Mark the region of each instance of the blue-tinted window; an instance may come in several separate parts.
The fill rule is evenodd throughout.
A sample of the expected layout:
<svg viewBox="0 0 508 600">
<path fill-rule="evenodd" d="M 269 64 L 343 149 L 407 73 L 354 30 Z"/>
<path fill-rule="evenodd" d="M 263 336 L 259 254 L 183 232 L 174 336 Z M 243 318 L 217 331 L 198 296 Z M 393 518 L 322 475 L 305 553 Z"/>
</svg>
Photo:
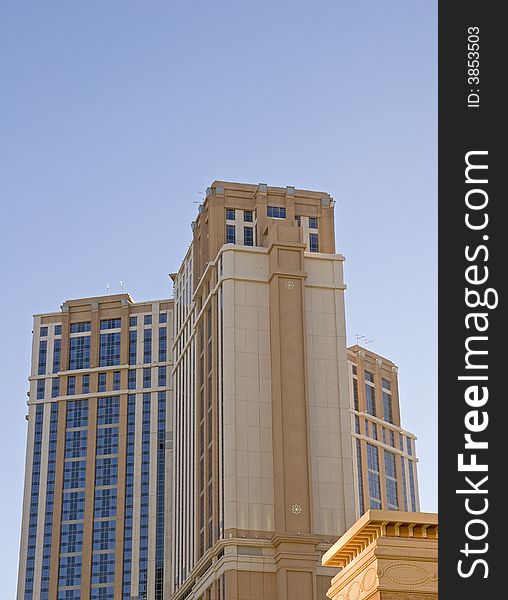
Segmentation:
<svg viewBox="0 0 508 600">
<path fill-rule="evenodd" d="M 70 326 L 70 333 L 76 333 L 87 332 L 91 331 L 91 322 L 81 322 L 77 323 L 72 323 Z"/>
<path fill-rule="evenodd" d="M 393 423 L 393 418 L 392 401 L 391 394 L 384 391 L 382 392 L 383 404 L 383 408 L 384 414 L 383 416 L 384 420 L 390 423 Z"/>
<path fill-rule="evenodd" d="M 166 374 L 167 370 L 166 367 L 159 367 L 158 370 L 158 386 L 161 387 L 165 387 L 166 385 Z"/>
<path fill-rule="evenodd" d="M 107 373 L 99 373 L 98 376 L 98 391 L 101 392 L 107 391 L 106 390 Z"/>
<path fill-rule="evenodd" d="M 93 545 L 92 547 L 93 551 L 115 549 L 116 529 L 116 524 L 115 520 L 110 520 L 108 521 L 95 521 L 93 531 Z"/>
<path fill-rule="evenodd" d="M 67 395 L 74 395 L 76 392 L 76 377 L 74 376 L 68 376 L 67 381 Z"/>
<path fill-rule="evenodd" d="M 375 389 L 373 386 L 372 386 L 366 383 L 365 387 L 366 395 L 366 412 L 373 416 L 376 416 Z"/>
<path fill-rule="evenodd" d="M 86 477 L 86 461 L 70 461 L 64 463 L 64 489 L 80 489 L 85 487 Z"/>
<path fill-rule="evenodd" d="M 167 321 L 167 313 L 165 312 L 161 312 L 159 315 L 159 323 L 166 323 Z"/>
<path fill-rule="evenodd" d="M 90 374 L 86 374 L 82 376 L 82 393 L 84 394 L 88 394 L 90 390 Z"/>
<path fill-rule="evenodd" d="M 114 583 L 115 567 L 115 553 L 101 553 L 99 554 L 93 554 L 92 559 L 92 565 L 91 584 Z M 107 589 L 106 587 L 101 589 Z"/>
<path fill-rule="evenodd" d="M 121 382 L 121 375 L 120 371 L 114 371 L 113 374 L 113 390 L 116 391 L 120 390 Z"/>
<path fill-rule="evenodd" d="M 119 422 L 120 402 L 119 396 L 111 396 L 98 399 L 98 407 L 97 424 L 115 424 Z"/>
<path fill-rule="evenodd" d="M 367 446 L 368 480 L 369 485 L 370 507 L 377 509 L 381 508 L 381 494 L 378 457 L 378 450 L 376 446 L 368 443 Z"/>
<path fill-rule="evenodd" d="M 62 502 L 62 521 L 75 521 L 84 519 L 85 501 L 85 491 L 74 491 L 72 492 L 64 492 Z"/>
<path fill-rule="evenodd" d="M 226 225 L 226 243 L 228 244 L 230 243 L 235 244 L 236 242 L 236 237 L 235 226 L 233 225 Z"/>
<path fill-rule="evenodd" d="M 103 486 L 116 485 L 118 477 L 118 459 L 115 457 L 107 457 L 105 458 L 98 458 L 96 461 L 96 471 L 95 486 Z"/>
<path fill-rule="evenodd" d="M 244 210 L 244 221 L 247 222 L 253 222 L 253 211 L 251 210 Z"/>
<path fill-rule="evenodd" d="M 309 233 L 309 248 L 310 252 L 319 252 L 319 238 L 318 234 L 314 233 Z"/>
<path fill-rule="evenodd" d="M 167 327 L 159 327 L 159 362 L 165 362 L 167 359 Z"/>
<path fill-rule="evenodd" d="M 151 386 L 151 368 L 144 368 L 143 371 L 143 388 L 150 388 Z"/>
<path fill-rule="evenodd" d="M 48 333 L 48 328 L 47 326 L 43 326 L 41 327 L 40 328 L 40 337 L 47 337 Z"/>
<path fill-rule="evenodd" d="M 317 218 L 313 217 L 309 217 L 309 229 L 318 229 L 318 222 Z"/>
<path fill-rule="evenodd" d="M 152 323 L 152 315 L 150 314 L 144 316 L 144 325 L 151 325 Z"/>
<path fill-rule="evenodd" d="M 235 209 L 227 208 L 226 209 L 226 220 L 235 220 Z"/>
<path fill-rule="evenodd" d="M 65 590 L 59 590 L 57 600 L 80 600 L 81 598 L 81 590 L 79 589 L 75 589 L 67 590 L 69 589 Z"/>
<path fill-rule="evenodd" d="M 414 468 L 414 464 L 412 460 L 408 460 L 409 484 L 410 489 L 411 511 L 417 511 L 416 504 L 416 490 L 415 481 Z"/>
<path fill-rule="evenodd" d="M 61 536 L 60 553 L 69 553 L 81 551 L 83 539 L 83 523 L 63 523 L 61 527 Z"/>
<path fill-rule="evenodd" d="M 119 331 L 114 333 L 108 333 L 100 334 L 100 343 L 99 366 L 111 366 L 120 364 L 120 346 L 121 334 Z"/>
<path fill-rule="evenodd" d="M 53 353 L 53 373 L 58 373 L 56 372 L 60 371 L 61 365 L 61 338 L 59 338 L 54 340 Z"/>
<path fill-rule="evenodd" d="M 52 382 L 51 395 L 52 398 L 58 397 L 60 394 L 60 381 L 58 377 L 54 377 L 56 378 L 52 378 Z"/>
<path fill-rule="evenodd" d="M 144 329 L 143 348 L 143 360 L 144 364 L 152 362 L 152 332 L 151 328 L 146 328 L 148 329 Z"/>
<path fill-rule="evenodd" d="M 382 379 L 382 387 L 388 390 L 391 390 L 391 381 L 387 379 L 383 378 Z"/>
<path fill-rule="evenodd" d="M 58 324 L 59 325 L 55 325 L 54 331 L 54 335 L 57 336 L 61 335 L 62 331 L 62 325 Z"/>
<path fill-rule="evenodd" d="M 106 428 L 100 428 L 97 430 L 96 455 L 98 456 L 103 455 L 118 454 L 118 437 L 119 439 L 118 427 L 108 427 Z"/>
<path fill-rule="evenodd" d="M 37 400 L 44 399 L 45 391 L 45 380 L 43 379 L 37 381 L 37 387 L 36 396 Z"/>
<path fill-rule="evenodd" d="M 103 330 L 114 329 L 121 328 L 121 318 L 115 318 L 111 319 L 104 319 L 100 321 L 100 329 Z"/>
<path fill-rule="evenodd" d="M 69 368 L 70 370 L 90 368 L 90 336 L 85 336 L 70 337 L 69 362 Z"/>
<path fill-rule="evenodd" d="M 358 477 L 358 487 L 359 497 L 360 511 L 360 515 L 363 515 L 365 511 L 364 495 L 363 488 L 363 479 L 362 460 L 361 443 L 359 439 L 356 439 L 356 453 Z"/>
<path fill-rule="evenodd" d="M 137 326 L 137 316 L 131 316 L 129 320 L 130 327 L 133 327 Z"/>
<path fill-rule="evenodd" d="M 76 555 L 72 556 L 61 556 L 59 564 L 59 577 L 58 582 L 59 586 L 75 586 L 81 584 L 82 558 L 82 555 Z"/>
<path fill-rule="evenodd" d="M 85 427 L 88 425 L 88 400 L 76 400 L 67 402 L 66 428 Z"/>
<path fill-rule="evenodd" d="M 47 355 L 47 340 L 40 340 L 39 345 L 38 373 L 41 375 L 46 373 Z"/>
<path fill-rule="evenodd" d="M 114 587 L 98 587 L 91 589 L 91 593 L 90 600 L 114 600 L 115 596 L 114 595 Z M 142 596 L 139 597 L 142 598 Z"/>
<path fill-rule="evenodd" d="M 286 217 L 286 207 L 267 206 L 267 217 L 285 219 Z"/>
<path fill-rule="evenodd" d="M 128 371 L 128 389 L 136 389 L 136 371 L 137 370 L 133 369 Z"/>
<path fill-rule="evenodd" d="M 413 454 L 412 441 L 410 437 L 406 438 L 407 448 L 407 452 L 409 456 L 412 456 Z"/>
<path fill-rule="evenodd" d="M 367 371 L 365 371 L 364 374 L 365 380 L 371 383 L 374 383 L 374 375 L 371 373 Z"/>
<path fill-rule="evenodd" d="M 85 457 L 87 450 L 87 430 L 73 430 L 66 432 L 65 443 L 65 458 L 70 458 Z"/>
<path fill-rule="evenodd" d="M 129 365 L 135 365 L 137 360 L 137 332 L 138 331 L 134 330 L 129 332 Z"/>
<path fill-rule="evenodd" d="M 244 227 L 244 245 L 247 246 L 253 246 L 254 244 L 253 227 Z"/>
<path fill-rule="evenodd" d="M 116 515 L 117 505 L 117 488 L 107 488 L 103 489 L 95 489 L 94 508 L 94 518 L 102 518 L 113 517 Z"/>
</svg>

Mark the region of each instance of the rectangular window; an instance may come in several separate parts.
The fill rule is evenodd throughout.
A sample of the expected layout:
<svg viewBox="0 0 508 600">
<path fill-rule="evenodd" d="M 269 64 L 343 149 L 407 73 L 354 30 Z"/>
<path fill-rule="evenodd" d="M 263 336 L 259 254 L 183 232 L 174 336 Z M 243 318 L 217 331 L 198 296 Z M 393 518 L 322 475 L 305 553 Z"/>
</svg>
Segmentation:
<svg viewBox="0 0 508 600">
<path fill-rule="evenodd" d="M 129 365 L 135 365 L 137 360 L 137 331 L 134 330 L 129 332 Z"/>
<path fill-rule="evenodd" d="M 403 510 L 406 511 L 408 510 L 407 495 L 407 484 L 405 466 L 405 459 L 402 457 L 400 457 L 401 465 L 402 486 L 403 506 Z"/>
<path fill-rule="evenodd" d="M 354 409 L 359 412 L 359 399 L 358 382 L 356 378 L 353 378 L 353 391 Z"/>
<path fill-rule="evenodd" d="M 106 391 L 106 382 L 107 376 L 106 378 L 106 373 L 99 373 L 98 378 L 98 392 L 102 392 Z"/>
<path fill-rule="evenodd" d="M 394 433 L 391 429 L 389 432 L 390 444 L 393 447 L 395 447 L 395 438 Z"/>
<path fill-rule="evenodd" d="M 53 355 L 53 373 L 58 373 L 56 372 L 60 371 L 61 365 L 61 338 L 59 338 L 54 340 Z"/>
<path fill-rule="evenodd" d="M 96 456 L 116 454 L 118 453 L 118 440 L 119 438 L 118 427 L 106 427 L 102 428 L 97 428 Z"/>
<path fill-rule="evenodd" d="M 90 391 L 90 374 L 86 374 L 82 376 L 82 394 L 88 394 Z"/>
<path fill-rule="evenodd" d="M 370 508 L 379 509 L 381 508 L 381 500 L 380 481 L 379 470 L 378 451 L 377 447 L 369 443 L 368 442 L 367 447 L 368 480 L 369 484 Z"/>
<path fill-rule="evenodd" d="M 63 486 L 65 490 L 72 489 L 80 489 L 85 488 L 86 474 L 86 461 L 70 461 L 64 463 L 64 484 Z"/>
<path fill-rule="evenodd" d="M 63 492 L 62 509 L 62 521 L 75 521 L 84 519 L 85 497 L 85 492 Z"/>
<path fill-rule="evenodd" d="M 131 389 L 136 389 L 136 371 L 137 370 L 133 369 L 128 371 L 128 389 L 133 390 Z"/>
<path fill-rule="evenodd" d="M 69 358 L 69 370 L 90 368 L 90 336 L 70 337 Z"/>
<path fill-rule="evenodd" d="M 374 383 L 374 375 L 371 373 L 367 371 L 364 372 L 365 380 L 371 383 Z"/>
<path fill-rule="evenodd" d="M 357 375 L 357 367 L 356 365 L 352 365 L 352 371 L 353 375 Z"/>
<path fill-rule="evenodd" d="M 158 370 L 158 386 L 161 387 L 165 387 L 166 385 L 166 371 L 167 373 L 166 367 L 159 367 Z"/>
<path fill-rule="evenodd" d="M 165 362 L 167 359 L 167 327 L 159 327 L 159 362 Z"/>
<path fill-rule="evenodd" d="M 121 372 L 119 371 L 114 371 L 113 374 L 113 390 L 115 391 L 120 390 L 121 380 Z"/>
<path fill-rule="evenodd" d="M 105 330 L 121 328 L 121 318 L 115 318 L 111 319 L 104 319 L 100 321 L 100 328 L 101 330 Z"/>
<path fill-rule="evenodd" d="M 47 337 L 48 333 L 48 328 L 47 326 L 43 326 L 41 327 L 40 328 L 40 337 Z"/>
<path fill-rule="evenodd" d="M 70 333 L 76 333 L 87 332 L 91 331 L 91 322 L 80 322 L 76 323 L 72 323 L 70 326 Z"/>
<path fill-rule="evenodd" d="M 244 221 L 247 222 L 253 222 L 253 211 L 251 210 L 244 210 Z"/>
<path fill-rule="evenodd" d="M 167 313 L 165 312 L 161 312 L 159 315 L 159 323 L 167 323 Z"/>
<path fill-rule="evenodd" d="M 68 376 L 67 381 L 67 395 L 74 395 L 76 392 L 76 377 L 74 376 Z"/>
<path fill-rule="evenodd" d="M 364 499 L 363 484 L 362 458 L 361 445 L 360 439 L 356 439 L 356 451 L 358 482 L 359 501 L 360 515 L 362 515 L 365 511 Z"/>
<path fill-rule="evenodd" d="M 146 328 L 148 329 L 144 329 L 143 349 L 144 361 L 143 359 L 144 364 L 152 362 L 152 332 L 151 328 Z"/>
<path fill-rule="evenodd" d="M 65 435 L 65 458 L 70 458 L 85 457 L 87 450 L 87 429 L 79 429 L 75 430 L 67 431 Z"/>
<path fill-rule="evenodd" d="M 96 489 L 95 493 L 94 512 L 94 518 L 104 518 L 116 516 L 117 496 L 117 488 L 111 488 L 109 489 Z"/>
<path fill-rule="evenodd" d="M 309 217 L 309 229 L 318 229 L 318 219 L 315 217 Z"/>
<path fill-rule="evenodd" d="M 358 434 L 360 434 L 360 421 L 358 416 L 356 414 L 355 417 L 355 432 Z"/>
<path fill-rule="evenodd" d="M 47 340 L 40 340 L 39 345 L 38 373 L 40 375 L 46 374 L 47 354 Z"/>
<path fill-rule="evenodd" d="M 397 483 L 395 460 L 395 455 L 391 452 L 385 450 L 384 453 L 385 468 L 386 482 L 386 492 L 388 508 L 391 510 L 398 510 Z"/>
<path fill-rule="evenodd" d="M 148 315 L 144 315 L 144 324 L 145 326 L 153 324 L 152 323 L 152 315 L 150 314 L 146 314 Z"/>
<path fill-rule="evenodd" d="M 382 378 L 382 387 L 388 390 L 391 390 L 391 384 L 390 380 L 388 380 L 384 378 Z"/>
<path fill-rule="evenodd" d="M 267 217 L 285 219 L 286 217 L 286 207 L 267 206 Z"/>
<path fill-rule="evenodd" d="M 39 400 L 44 399 L 45 391 L 45 380 L 43 379 L 37 381 L 37 391 L 36 396 L 37 400 Z"/>
<path fill-rule="evenodd" d="M 119 423 L 120 400 L 119 396 L 111 396 L 98 399 L 98 406 L 97 421 L 98 425 L 108 425 Z"/>
<path fill-rule="evenodd" d="M 409 456 L 411 456 L 413 455 L 412 442 L 411 438 L 406 438 L 407 448 L 407 452 Z"/>
<path fill-rule="evenodd" d="M 365 387 L 366 395 L 366 412 L 373 416 L 376 416 L 375 389 L 373 386 L 372 386 L 366 383 Z"/>
<path fill-rule="evenodd" d="M 67 428 L 86 427 L 88 424 L 88 400 L 76 400 L 67 402 L 67 406 L 66 425 Z"/>
<path fill-rule="evenodd" d="M 382 391 L 383 404 L 384 420 L 390 423 L 393 423 L 392 399 L 390 394 L 385 391 Z"/>
<path fill-rule="evenodd" d="M 372 438 L 376 440 L 378 439 L 377 424 L 373 423 L 371 423 L 372 437 Z"/>
<path fill-rule="evenodd" d="M 412 460 L 408 460 L 409 485 L 410 490 L 411 510 L 413 512 L 417 510 L 416 505 L 416 491 L 414 471 L 414 465 Z"/>
<path fill-rule="evenodd" d="M 143 388 L 150 388 L 151 386 L 151 368 L 144 368 L 143 371 Z"/>
<path fill-rule="evenodd" d="M 129 320 L 130 327 L 133 327 L 137 326 L 137 316 L 131 316 Z"/>
<path fill-rule="evenodd" d="M 253 228 L 254 227 L 244 227 L 244 245 L 247 246 L 254 246 Z"/>
<path fill-rule="evenodd" d="M 236 243 L 236 239 L 235 226 L 233 225 L 226 225 L 226 243 L 229 244 L 229 243 L 234 244 Z"/>
<path fill-rule="evenodd" d="M 309 233 L 309 248 L 310 252 L 319 252 L 319 241 L 318 234 L 313 233 Z"/>
<path fill-rule="evenodd" d="M 54 398 L 58 397 L 60 394 L 60 381 L 58 377 L 56 377 L 52 379 L 51 397 Z"/>
<path fill-rule="evenodd" d="M 54 331 L 54 335 L 56 336 L 60 336 L 62 332 L 62 325 L 58 324 L 59 325 L 55 325 Z"/>
<path fill-rule="evenodd" d="M 100 335 L 100 343 L 99 366 L 111 366 L 120 364 L 120 345 L 121 335 L 119 331 L 115 333 L 106 333 Z"/>
<path fill-rule="evenodd" d="M 235 209 L 227 208 L 226 209 L 226 220 L 235 220 Z"/>
</svg>

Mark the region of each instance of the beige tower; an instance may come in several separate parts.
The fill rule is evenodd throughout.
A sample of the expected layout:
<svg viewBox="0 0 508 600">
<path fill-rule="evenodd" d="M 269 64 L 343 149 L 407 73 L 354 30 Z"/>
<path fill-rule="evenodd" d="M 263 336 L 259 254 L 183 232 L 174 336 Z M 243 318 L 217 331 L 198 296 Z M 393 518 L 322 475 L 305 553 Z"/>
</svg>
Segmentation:
<svg viewBox="0 0 508 600">
<path fill-rule="evenodd" d="M 174 451 L 173 598 L 200 600 L 324 600 L 331 574 L 320 563 L 322 554 L 356 519 L 344 312 L 343 256 L 335 254 L 333 200 L 326 193 L 214 181 L 193 225 L 194 241 L 178 273 L 173 275 L 175 285 L 174 398 Z"/>
</svg>

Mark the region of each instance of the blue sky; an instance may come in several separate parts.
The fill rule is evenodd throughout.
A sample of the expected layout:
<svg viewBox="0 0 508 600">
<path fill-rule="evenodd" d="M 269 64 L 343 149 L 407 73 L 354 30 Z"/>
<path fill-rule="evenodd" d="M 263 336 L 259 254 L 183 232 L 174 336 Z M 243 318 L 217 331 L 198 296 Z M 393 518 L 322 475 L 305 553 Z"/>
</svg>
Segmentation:
<svg viewBox="0 0 508 600">
<path fill-rule="evenodd" d="M 422 510 L 437 511 L 437 265 L 437 4 L 426 0 L 298 1 L 135 2 L 131 0 L 64 2 L 3 2 L 0 9 L 0 158 L 2 326 L 0 361 L 2 387 L 0 449 L 4 492 L 0 497 L 3 542 L 0 548 L 0 579 L 3 598 L 15 597 L 26 427 L 26 397 L 32 313 L 57 310 L 65 299 L 105 293 L 107 281 L 118 292 L 121 279 L 137 301 L 170 296 L 168 273 L 176 269 L 191 239 L 190 225 L 204 190 L 215 179 L 325 190 L 336 199 L 337 250 L 346 256 L 347 322 L 350 344 L 359 333 L 373 340 L 369 347 L 399 365 L 403 425 L 417 434 Z"/>
</svg>

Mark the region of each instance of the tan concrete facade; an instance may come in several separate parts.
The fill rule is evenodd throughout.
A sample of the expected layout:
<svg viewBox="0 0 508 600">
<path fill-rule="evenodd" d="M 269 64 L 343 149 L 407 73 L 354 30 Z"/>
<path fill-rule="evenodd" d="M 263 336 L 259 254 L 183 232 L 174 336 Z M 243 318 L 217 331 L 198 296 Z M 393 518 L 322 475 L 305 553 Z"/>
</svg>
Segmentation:
<svg viewBox="0 0 508 600">
<path fill-rule="evenodd" d="M 327 194 L 282 188 L 214 182 L 193 226 L 194 241 L 182 268 L 174 277 L 176 323 L 182 326 L 175 331 L 175 383 L 186 379 L 179 367 L 191 347 L 196 363 L 194 451 L 195 469 L 187 467 L 188 478 L 194 478 L 196 500 L 192 507 L 195 531 L 186 531 L 174 549 L 174 598 L 233 599 L 323 598 L 331 572 L 319 565 L 321 555 L 335 537 L 355 520 L 355 495 L 352 459 L 347 358 L 345 344 L 343 257 L 334 253 L 333 201 Z M 175 408 L 192 401 L 192 393 L 175 384 Z M 179 579 L 179 558 L 190 544 L 195 550 L 192 560 L 186 560 L 186 573 Z M 175 457 L 191 455 L 188 439 L 175 438 Z M 188 431 L 189 412 L 182 411 L 175 418 L 175 428 Z M 176 531 L 185 529 L 176 509 L 174 513 Z M 189 266 L 192 262 L 192 300 L 189 304 Z M 179 486 L 175 486 L 174 503 L 180 502 Z M 184 333 L 191 320 L 192 330 Z M 180 485 L 189 488 L 183 477 Z M 254 229 L 248 236 L 243 229 Z"/>
<path fill-rule="evenodd" d="M 326 596 L 332 600 L 438 600 L 438 521 L 437 514 L 370 510 L 327 551 L 322 560 L 324 565 L 341 569 L 332 580 Z"/>
</svg>

